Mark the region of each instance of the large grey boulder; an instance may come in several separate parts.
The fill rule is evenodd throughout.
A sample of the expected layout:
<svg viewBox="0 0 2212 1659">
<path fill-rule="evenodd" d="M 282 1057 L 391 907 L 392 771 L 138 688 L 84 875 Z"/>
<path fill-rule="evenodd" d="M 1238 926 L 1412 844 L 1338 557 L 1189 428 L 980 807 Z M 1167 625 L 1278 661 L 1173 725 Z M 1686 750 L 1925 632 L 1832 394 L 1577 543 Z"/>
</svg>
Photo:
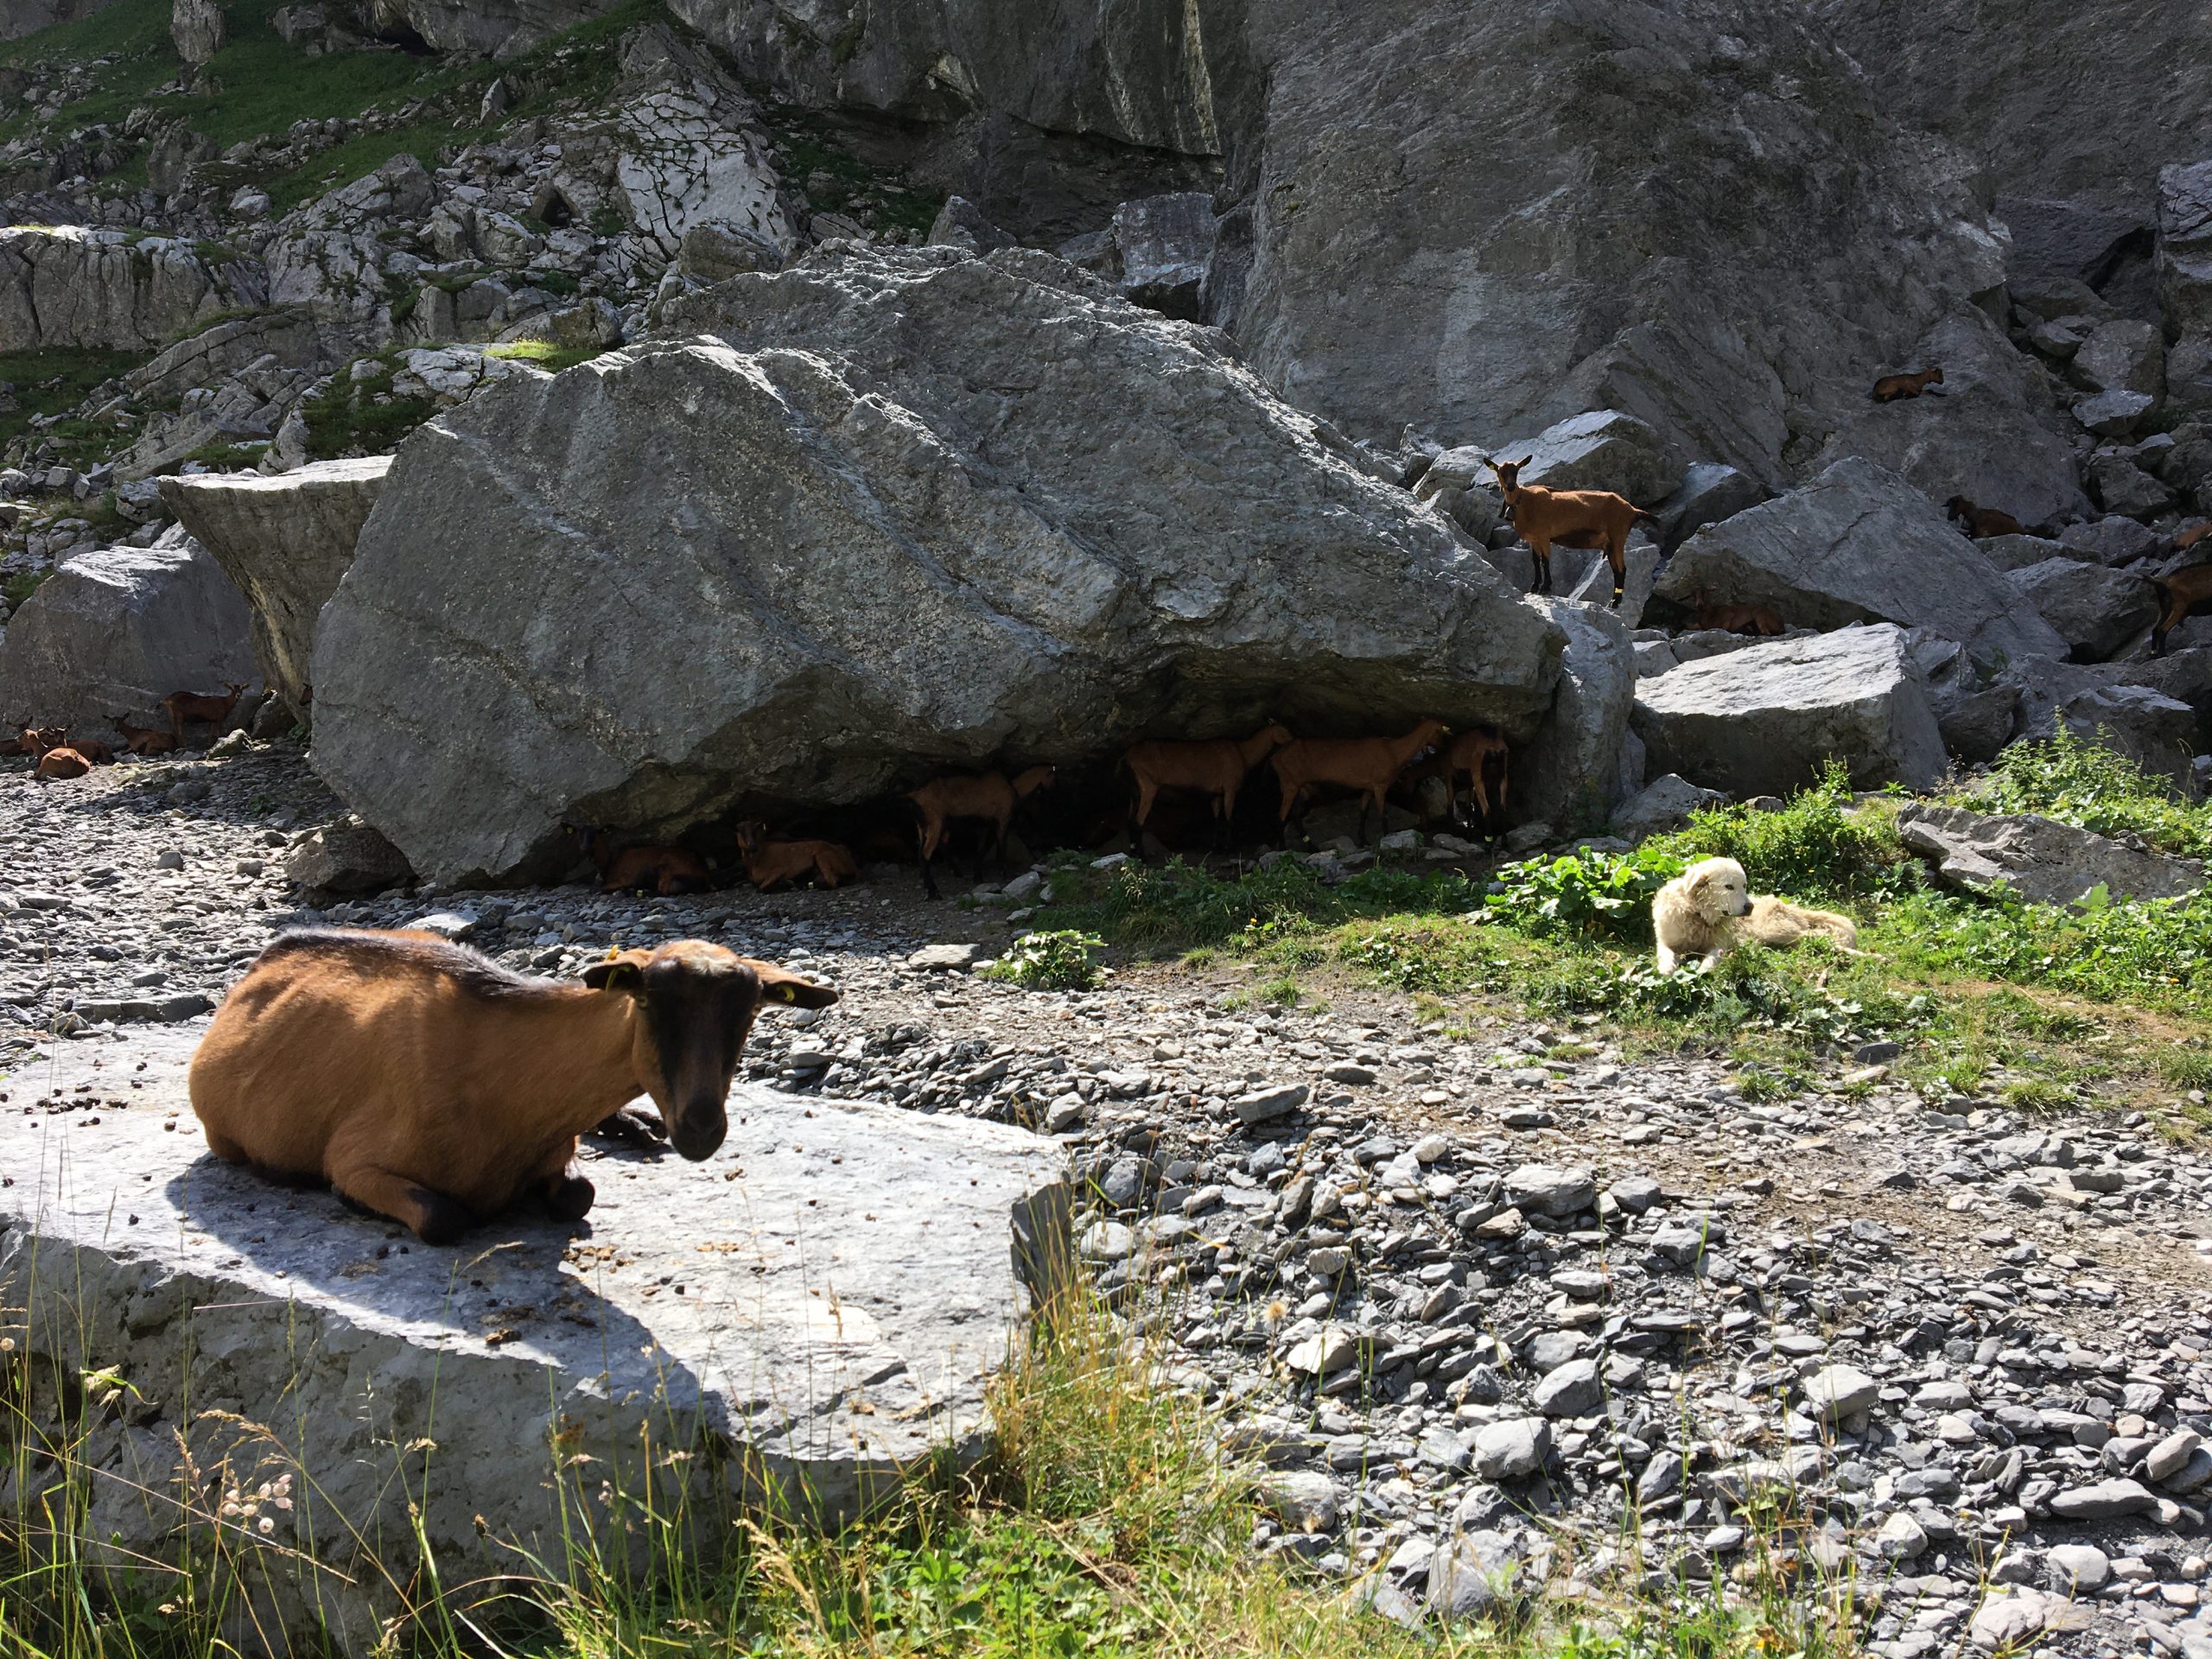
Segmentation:
<svg viewBox="0 0 2212 1659">
<path fill-rule="evenodd" d="M 2166 327 L 2174 335 L 2212 328 L 2212 160 L 2197 160 L 2188 164 L 2166 167 L 2158 175 L 2158 291 Z"/>
<path fill-rule="evenodd" d="M 385 456 L 315 462 L 273 477 L 243 474 L 175 475 L 160 480 L 162 503 L 214 558 L 251 607 L 252 645 L 265 683 L 289 705 L 296 715 L 305 715 L 311 700 L 311 665 L 315 620 L 353 558 L 356 539 L 384 484 L 392 458 Z"/>
<path fill-rule="evenodd" d="M 1828 759 L 1840 760 L 1856 786 L 1872 787 L 1897 780 L 1913 789 L 1929 789 L 1941 781 L 1946 768 L 1944 747 L 1923 683 L 1901 629 L 1878 626 L 1776 641 L 1687 664 L 1637 683 L 1632 725 L 1647 745 L 1650 768 L 1736 795 L 1787 794 L 1815 780 Z"/>
<path fill-rule="evenodd" d="M 619 353 L 554 378 L 516 377 L 420 429 L 400 450 L 346 575 L 320 620 L 313 668 L 318 769 L 431 880 L 557 859 L 567 818 L 666 836 L 734 807 L 857 802 L 936 766 L 1104 756 L 1141 733 L 1246 731 L 1270 713 L 1301 731 L 1401 730 L 1424 715 L 1529 732 L 1550 708 L 1564 634 L 1510 592 L 1445 521 L 1351 464 L 1332 433 L 1277 400 L 1209 334 L 1127 305 L 1049 256 L 1008 249 L 979 260 L 942 247 L 883 253 L 844 246 L 674 302 L 672 326 L 711 335 Z M 429 722 L 442 737 L 392 766 L 390 734 Z"/>
<path fill-rule="evenodd" d="M 120 545 L 70 557 L 17 609 L 0 639 L 0 719 L 65 725 L 77 735 L 111 740 L 111 717 L 118 713 L 165 724 L 157 709 L 161 699 L 181 690 L 220 696 L 226 683 L 251 683 L 257 678 L 246 603 L 214 559 L 194 542 L 174 536 L 168 543 L 143 549 Z"/>
<path fill-rule="evenodd" d="M 1961 494 L 1980 505 L 2001 509 L 2031 526 L 2080 517 L 2090 509 L 2076 480 L 2071 425 L 2057 406 L 2050 377 L 1979 311 L 1967 310 L 1937 325 L 1902 362 L 1941 365 L 1946 375 L 1940 393 L 1878 404 L 1863 397 L 1821 451 L 1822 465 L 1851 454 L 1881 464 L 1907 480 L 1937 504 Z"/>
<path fill-rule="evenodd" d="M 312 906 L 326 905 L 339 898 L 380 892 L 410 882 L 413 874 L 404 855 L 385 838 L 355 815 L 350 815 L 302 836 L 286 853 L 284 863 L 287 877 L 302 890 L 303 900 Z"/>
<path fill-rule="evenodd" d="M 2103 661 L 2152 624 L 2159 609 L 2152 587 L 2140 577 L 2061 556 L 2006 575 L 2024 600 L 2064 639 L 2080 660 Z"/>
<path fill-rule="evenodd" d="M 1658 508 L 1662 550 L 1670 556 L 1687 537 L 1699 530 L 1769 499 L 1774 493 L 1750 475 L 1722 462 L 1695 462 L 1685 471 L 1675 492 Z"/>
<path fill-rule="evenodd" d="M 2131 848 L 2091 831 L 2031 814 L 1982 815 L 1963 808 L 1913 804 L 1901 809 L 1897 823 L 1904 845 L 1930 859 L 1944 882 L 1971 891 L 1987 892 L 2001 882 L 2029 902 L 2069 905 L 2100 886 L 2113 899 L 2158 899 L 2186 896 L 2203 888 L 2202 864 Z"/>
<path fill-rule="evenodd" d="M 1523 820 L 1548 822 L 1564 833 L 1598 829 L 1625 793 L 1620 759 L 1637 686 L 1635 659 L 1626 625 L 1609 608 L 1574 600 L 1536 596 L 1525 601 L 1556 623 L 1567 635 L 1559 685 L 1551 713 L 1523 752 L 1529 760 L 1512 785 L 1514 817 Z"/>
<path fill-rule="evenodd" d="M 930 1117 L 872 1104 L 787 1097 L 741 1082 L 731 1095 L 729 1140 L 708 1164 L 587 1152 L 600 1191 L 587 1236 L 522 1212 L 478 1228 L 454 1249 L 429 1247 L 321 1192 L 286 1191 L 203 1153 L 184 1093 L 183 1067 L 197 1030 L 175 1027 L 64 1049 L 48 1088 L 98 1083 L 93 1046 L 115 1067 L 147 1063 L 128 1109 L 83 1116 L 8 1113 L 0 1134 L 0 1304 L 22 1361 L 74 1376 L 112 1368 L 130 1382 L 131 1410 L 86 1421 L 87 1561 L 124 1592 L 167 1592 L 181 1563 L 217 1547 L 232 1555 L 263 1624 L 247 1650 L 281 1653 L 313 1642 L 369 1653 L 400 1602 L 391 1541 L 419 1541 L 450 1585 L 498 1581 L 521 1553 L 551 1573 L 649 1570 L 656 1553 L 601 1539 L 592 1569 L 565 1554 L 577 1504 L 596 1509 L 603 1482 L 634 1500 L 652 1490 L 671 1548 L 712 1570 L 745 1507 L 774 1505 L 796 1524 L 834 1525 L 893 1491 L 902 1471 L 934 1454 L 963 1465 L 988 1447 L 985 1385 L 1020 1338 L 1035 1294 L 1059 1284 L 1068 1257 L 1065 1155 L 1042 1137 L 954 1115 Z M 290 1471 L 283 1508 L 264 1495 L 245 1520 L 220 1514 L 227 1475 L 246 1501 Z"/>
<path fill-rule="evenodd" d="M 2159 327 L 2152 323 L 2124 317 L 2107 320 L 2089 332 L 2069 362 L 2069 377 L 2092 394 L 2117 390 L 2143 393 L 2157 398 L 2163 395 L 2164 346 Z"/>
<path fill-rule="evenodd" d="M 2031 660 L 2008 664 L 1997 683 L 2016 687 L 2018 697 L 2014 737 L 2035 741 L 2050 739 L 2062 728 L 2077 738 L 2107 746 L 2180 790 L 2189 787 L 2192 757 L 2202 751 L 2200 715 L 2189 702 L 2135 677 L 2148 664 L 2113 664 L 2085 667 L 2056 660 Z"/>
<path fill-rule="evenodd" d="M 224 13 L 217 0 L 173 0 L 170 34 L 175 50 L 187 65 L 196 67 L 207 62 L 224 47 L 228 35 Z"/>
<path fill-rule="evenodd" d="M 133 241 L 118 231 L 63 226 L 0 227 L 0 353 L 68 348 L 133 351 L 161 346 L 196 321 L 223 311 L 259 306 L 268 299 L 267 276 L 259 261 L 238 257 L 206 257 L 192 242 L 150 236 Z"/>
<path fill-rule="evenodd" d="M 1723 803 L 1726 798 L 1719 792 L 1694 785 L 1670 772 L 1653 780 L 1616 809 L 1608 824 L 1612 833 L 1635 839 L 1681 827 L 1697 810 Z"/>
<path fill-rule="evenodd" d="M 1535 437 L 1501 445 L 1498 457 L 1526 461 L 1518 475 L 1519 483 L 1565 490 L 1603 490 L 1623 495 L 1637 505 L 1648 506 L 1675 490 L 1684 468 L 1678 448 L 1648 423 L 1618 410 L 1600 410 L 1573 416 L 1547 428 Z"/>
<path fill-rule="evenodd" d="M 2021 605 L 2017 591 L 1920 490 L 1885 467 L 1856 457 L 1833 463 L 1804 487 L 1702 530 L 1685 542 L 1658 580 L 1656 595 L 1685 603 L 1702 587 L 1726 601 L 1771 604 L 1789 625 L 1829 629 L 1859 621 L 1886 621 L 1928 629 L 1956 640 L 1979 658 L 2066 655 L 2068 645 L 2045 622 Z"/>
<path fill-rule="evenodd" d="M 1110 231 L 1118 258 L 1118 287 L 1129 301 L 1170 315 L 1195 320 L 1199 315 L 1201 292 L 1217 241 L 1217 221 L 1210 193 L 1181 192 L 1124 202 L 1115 211 Z"/>
</svg>

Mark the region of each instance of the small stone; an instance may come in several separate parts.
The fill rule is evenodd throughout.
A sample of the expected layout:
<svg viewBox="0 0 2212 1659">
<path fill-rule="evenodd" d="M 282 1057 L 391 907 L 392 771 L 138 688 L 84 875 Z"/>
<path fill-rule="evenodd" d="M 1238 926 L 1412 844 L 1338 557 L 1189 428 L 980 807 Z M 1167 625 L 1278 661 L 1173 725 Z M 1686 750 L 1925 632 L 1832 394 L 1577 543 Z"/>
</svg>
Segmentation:
<svg viewBox="0 0 2212 1659">
<path fill-rule="evenodd" d="M 1532 1392 L 1531 1404 L 1546 1417 L 1577 1418 L 1591 1415 L 1603 1405 L 1604 1393 L 1598 1361 L 1589 1358 L 1570 1361 L 1545 1376 Z"/>
<path fill-rule="evenodd" d="M 941 943 L 925 946 L 909 954 L 906 958 L 906 966 L 918 970 L 965 972 L 990 954 L 981 944 L 963 943 Z"/>
<path fill-rule="evenodd" d="M 2053 1546 L 2046 1554 L 2049 1584 L 2053 1590 L 2067 1595 L 2092 1592 L 2102 1587 L 2111 1576 L 2110 1560 L 2103 1550 L 2088 1544 L 2068 1543 Z"/>
<path fill-rule="evenodd" d="M 1241 1123 L 1249 1127 L 1273 1121 L 1287 1116 L 1304 1105 L 1310 1092 L 1305 1084 L 1292 1084 L 1254 1091 L 1233 1099 L 1230 1104 Z"/>
<path fill-rule="evenodd" d="M 175 849 L 168 849 L 162 852 L 155 860 L 155 868 L 161 870 L 180 870 L 184 868 L 184 860 L 181 853 Z"/>
<path fill-rule="evenodd" d="M 1284 1362 L 1294 1372 L 1325 1378 L 1357 1363 L 1360 1344 L 1357 1333 L 1341 1325 L 1332 1325 L 1292 1346 Z"/>
<path fill-rule="evenodd" d="M 2065 1520 L 2101 1520 L 2152 1511 L 2158 1508 L 2158 1499 L 2139 1482 L 2125 1478 L 2107 1479 L 2088 1485 L 2061 1490 L 2049 1500 L 2051 1511 Z"/>
<path fill-rule="evenodd" d="M 1894 1561 L 1909 1560 L 1922 1554 L 1929 1545 L 1929 1535 L 1909 1512 L 1901 1510 L 1890 1515 L 1876 1535 L 1876 1548 L 1885 1559 Z"/>
<path fill-rule="evenodd" d="M 1879 1384 L 1864 1373 L 1847 1365 L 1831 1365 L 1816 1371 L 1802 1385 L 1806 1405 L 1821 1420 L 1832 1423 L 1871 1409 L 1879 1398 Z"/>
<path fill-rule="evenodd" d="M 1551 1453 L 1550 1425 L 1541 1418 L 1523 1418 L 1491 1422 L 1477 1430 L 1473 1451 L 1474 1472 L 1491 1481 L 1516 1481 L 1529 1478 L 1539 1473 Z"/>
<path fill-rule="evenodd" d="M 1585 1169 L 1559 1168 L 1540 1164 L 1524 1164 L 1515 1168 L 1504 1178 L 1507 1198 L 1523 1212 L 1556 1218 L 1568 1217 L 1596 1205 L 1597 1189 L 1590 1172 Z"/>
<path fill-rule="evenodd" d="M 1261 1507 L 1294 1532 L 1309 1534 L 1332 1531 L 1338 1523 L 1339 1507 L 1334 1484 L 1326 1474 L 1313 1471 L 1284 1471 L 1272 1472 L 1259 1483 L 1256 1495 Z"/>
<path fill-rule="evenodd" d="M 2202 1443 L 2202 1437 L 2196 1431 L 2184 1428 L 2177 1431 L 2161 1440 L 2146 1454 L 2144 1467 L 2145 1477 L 2152 1482 L 2162 1484 L 2187 1468 L 2194 1453 Z"/>
<path fill-rule="evenodd" d="M 1135 1235 L 1129 1227 L 1116 1222 L 1101 1221 L 1086 1229 L 1078 1241 L 1078 1251 L 1085 1260 L 1095 1262 L 1119 1261 L 1128 1256 L 1135 1247 Z"/>
</svg>

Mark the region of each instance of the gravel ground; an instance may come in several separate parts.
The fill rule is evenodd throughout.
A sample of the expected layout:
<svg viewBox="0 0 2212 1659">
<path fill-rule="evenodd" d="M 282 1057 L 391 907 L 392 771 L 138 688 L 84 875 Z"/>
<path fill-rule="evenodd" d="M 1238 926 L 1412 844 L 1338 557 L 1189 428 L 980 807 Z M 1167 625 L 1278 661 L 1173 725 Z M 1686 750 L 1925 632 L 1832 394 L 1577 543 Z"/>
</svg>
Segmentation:
<svg viewBox="0 0 2212 1659">
<path fill-rule="evenodd" d="M 837 893 L 617 899 L 577 887 L 494 893 L 398 894 L 308 912 L 283 879 L 283 849 L 337 809 L 292 750 L 117 768 L 41 789 L 16 769 L 0 777 L 0 1097 L 27 1111 L 97 1103 L 41 1081 L 45 1059 L 132 1021 L 196 1020 L 277 928 L 306 920 L 389 926 L 431 914 L 509 963 L 562 973 L 607 948 L 692 935 L 720 938 L 837 983 L 837 1009 L 763 1019 L 747 1066 L 785 1087 L 1023 1122 L 1059 1136 L 1092 1185 L 1079 1243 L 1099 1286 L 1155 1338 L 1169 1374 L 1224 1407 L 1232 1443 L 1268 1468 L 1258 1547 L 1363 1577 L 1382 1613 L 1481 1605 L 1511 1562 L 1591 1590 L 1634 1571 L 1740 1574 L 1774 1513 L 1799 1564 L 1856 1573 L 1874 1651 L 1903 1659 L 1961 1644 L 2212 1658 L 2206 1510 L 2212 1478 L 2212 1164 L 2131 1116 L 2021 1116 L 1984 1097 L 1929 1103 L 1872 1065 L 1839 1065 L 1815 1093 L 1756 1104 L 1703 1058 L 1633 1059 L 1590 1039 L 1553 1058 L 1567 1033 L 1505 1021 L 1463 1043 L 1420 1031 L 1404 999 L 1347 986 L 1322 1011 L 1231 1009 L 1236 974 L 1137 966 L 1090 994 L 1027 993 L 967 972 L 1013 935 L 1004 911 L 925 904 L 908 869 Z M 1643 1550 L 1623 1554 L 1633 1511 Z"/>
</svg>

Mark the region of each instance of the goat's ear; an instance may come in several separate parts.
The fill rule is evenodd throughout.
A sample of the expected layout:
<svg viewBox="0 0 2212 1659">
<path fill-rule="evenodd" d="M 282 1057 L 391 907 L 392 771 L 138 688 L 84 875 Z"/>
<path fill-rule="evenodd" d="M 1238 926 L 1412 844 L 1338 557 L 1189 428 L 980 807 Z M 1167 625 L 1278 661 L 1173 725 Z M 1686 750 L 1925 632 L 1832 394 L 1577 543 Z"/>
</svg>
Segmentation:
<svg viewBox="0 0 2212 1659">
<path fill-rule="evenodd" d="M 762 1001 L 812 1009 L 827 1007 L 839 1001 L 839 993 L 831 988 L 813 982 L 772 963 L 747 958 L 745 964 L 753 969 L 760 982 Z"/>
<path fill-rule="evenodd" d="M 641 987 L 644 965 L 648 959 L 648 953 L 639 950 L 620 951 L 611 950 L 607 957 L 587 966 L 581 976 L 584 983 L 594 989 L 613 989 L 634 991 Z"/>
</svg>

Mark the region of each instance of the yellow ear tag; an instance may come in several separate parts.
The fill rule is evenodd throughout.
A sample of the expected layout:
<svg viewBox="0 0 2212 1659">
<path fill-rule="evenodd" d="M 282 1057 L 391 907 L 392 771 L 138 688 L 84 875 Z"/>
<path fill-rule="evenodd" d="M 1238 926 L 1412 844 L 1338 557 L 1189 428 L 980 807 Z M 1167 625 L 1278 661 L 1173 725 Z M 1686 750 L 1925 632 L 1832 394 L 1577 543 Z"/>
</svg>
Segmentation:
<svg viewBox="0 0 2212 1659">
<path fill-rule="evenodd" d="M 788 1003 L 796 1002 L 796 987 L 787 982 L 777 984 L 775 994 L 779 1001 Z"/>
</svg>

